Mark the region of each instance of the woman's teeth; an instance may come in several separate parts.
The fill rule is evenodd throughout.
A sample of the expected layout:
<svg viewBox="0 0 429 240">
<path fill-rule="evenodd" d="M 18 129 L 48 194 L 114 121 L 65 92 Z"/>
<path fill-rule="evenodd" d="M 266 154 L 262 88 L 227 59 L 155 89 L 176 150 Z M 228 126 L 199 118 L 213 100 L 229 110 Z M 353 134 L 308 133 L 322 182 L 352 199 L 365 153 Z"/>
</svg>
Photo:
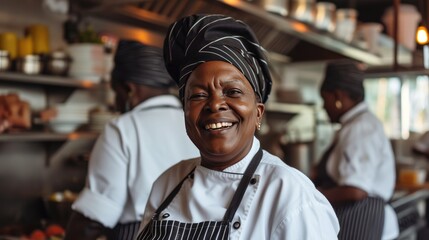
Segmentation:
<svg viewBox="0 0 429 240">
<path fill-rule="evenodd" d="M 206 130 L 214 130 L 218 129 L 232 126 L 233 124 L 229 122 L 221 122 L 219 123 L 215 123 L 207 124 L 205 127 Z"/>
</svg>

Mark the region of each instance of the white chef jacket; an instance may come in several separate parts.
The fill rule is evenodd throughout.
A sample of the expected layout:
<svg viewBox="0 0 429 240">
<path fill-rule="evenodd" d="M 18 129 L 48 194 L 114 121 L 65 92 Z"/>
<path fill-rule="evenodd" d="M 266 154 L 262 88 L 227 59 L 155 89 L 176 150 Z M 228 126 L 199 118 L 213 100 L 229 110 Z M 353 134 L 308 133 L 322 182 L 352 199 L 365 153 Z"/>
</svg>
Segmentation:
<svg viewBox="0 0 429 240">
<path fill-rule="evenodd" d="M 137 106 L 131 111 L 109 122 L 98 139 L 92 152 L 90 159 L 86 186 L 73 204 L 72 208 L 87 217 L 97 221 L 108 227 L 113 227 L 118 223 L 126 223 L 140 221 L 153 183 L 159 175 L 167 169 L 181 160 L 199 156 L 199 152 L 186 134 L 183 111 L 179 100 L 174 95 L 163 95 L 148 99 Z"/>
<path fill-rule="evenodd" d="M 254 175 L 257 180 L 256 184 L 248 186 L 242 201 L 234 216 L 233 223 L 238 221 L 240 225 L 239 229 L 231 228 L 230 239 L 255 240 L 297 239 L 304 240 L 324 239 L 328 240 L 337 239 L 339 228 L 338 220 L 332 207 L 326 198 L 320 193 L 306 176 L 297 170 L 288 166 L 277 157 L 263 150 L 262 159 Z M 160 213 L 160 216 L 170 216 L 164 220 L 175 220 L 183 222 L 194 223 L 206 221 L 221 221 L 238 186 L 244 172 L 253 157 L 258 151 L 260 144 L 258 140 L 254 138 L 252 148 L 244 159 L 222 171 L 211 170 L 200 165 L 200 158 L 183 161 L 166 171 L 154 184 L 145 212 L 140 232 L 152 217 L 154 212 L 177 184 L 196 166 L 193 176 L 185 181 L 177 195 L 166 209 Z"/>
<path fill-rule="evenodd" d="M 337 142 L 327 162 L 327 171 L 330 177 L 340 186 L 346 185 L 359 188 L 367 192 L 369 196 L 379 197 L 388 202 L 393 194 L 395 183 L 395 161 L 391 145 L 385 133 L 382 125 L 375 115 L 370 112 L 366 103 L 362 102 L 357 105 L 342 116 L 340 120 L 342 127 L 337 136 Z M 385 218 L 383 235 L 383 239 L 393 239 L 398 236 L 399 231 L 396 214 L 390 205 L 386 205 L 385 210 Z"/>
</svg>

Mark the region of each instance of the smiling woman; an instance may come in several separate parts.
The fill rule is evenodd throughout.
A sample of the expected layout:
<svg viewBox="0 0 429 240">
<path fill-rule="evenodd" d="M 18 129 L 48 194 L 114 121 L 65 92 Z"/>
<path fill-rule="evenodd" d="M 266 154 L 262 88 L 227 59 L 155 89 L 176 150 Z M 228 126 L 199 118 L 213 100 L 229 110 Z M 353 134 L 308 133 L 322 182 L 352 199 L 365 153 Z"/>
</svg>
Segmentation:
<svg viewBox="0 0 429 240">
<path fill-rule="evenodd" d="M 232 65 L 228 63 L 220 61 L 209 61 L 198 66 L 189 77 L 185 93 L 185 105 L 186 127 L 190 138 L 200 150 L 202 158 L 201 166 L 221 170 L 236 163 L 245 157 L 250 150 L 252 145 L 254 132 L 261 120 L 264 109 L 264 105 L 256 100 L 257 98 L 249 82 L 239 70 Z"/>
<path fill-rule="evenodd" d="M 302 173 L 284 164 L 282 160 L 261 149 L 259 141 L 254 135 L 259 128 L 264 112 L 264 106 L 271 89 L 271 79 L 263 49 L 259 44 L 250 28 L 242 22 L 223 15 L 193 15 L 182 19 L 171 25 L 164 46 L 164 57 L 167 69 L 180 88 L 180 96 L 183 101 L 187 134 L 200 151 L 201 157 L 184 161 L 177 164 L 168 170 L 154 183 L 144 215 L 138 239 L 301 239 L 336 239 L 339 228 L 337 219 L 331 206 L 327 200 Z"/>
</svg>

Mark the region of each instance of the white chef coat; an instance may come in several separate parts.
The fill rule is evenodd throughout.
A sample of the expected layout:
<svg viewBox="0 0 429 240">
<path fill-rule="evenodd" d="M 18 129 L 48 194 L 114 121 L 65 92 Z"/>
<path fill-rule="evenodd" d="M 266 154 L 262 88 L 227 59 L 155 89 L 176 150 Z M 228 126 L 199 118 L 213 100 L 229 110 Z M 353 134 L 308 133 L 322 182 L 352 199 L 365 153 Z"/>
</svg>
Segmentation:
<svg viewBox="0 0 429 240">
<path fill-rule="evenodd" d="M 257 180 L 256 184 L 250 184 L 234 217 L 233 223 L 240 222 L 239 229 L 231 228 L 230 239 L 256 240 L 271 239 L 297 239 L 301 240 L 328 239 L 336 239 L 339 231 L 339 224 L 333 208 L 325 197 L 316 189 L 311 181 L 303 174 L 297 170 L 288 166 L 277 157 L 263 150 L 263 157 L 254 175 Z M 211 170 L 200 165 L 200 158 L 183 161 L 166 171 L 154 184 L 140 229 L 141 231 L 152 217 L 154 212 L 177 184 L 196 166 L 193 176 L 185 181 L 177 195 L 166 209 L 160 213 L 160 216 L 169 216 L 165 220 L 175 220 L 183 222 L 194 223 L 206 221 L 219 221 L 223 219 L 226 210 L 236 190 L 244 172 L 252 158 L 258 150 L 260 145 L 259 141 L 254 137 L 252 148 L 246 157 L 234 165 L 227 168 L 223 171 Z"/>
<path fill-rule="evenodd" d="M 181 160 L 199 156 L 199 152 L 186 134 L 183 111 L 179 100 L 174 95 L 164 95 L 151 98 L 141 103 L 132 110 L 113 120 L 106 125 L 91 154 L 86 186 L 73 204 L 72 208 L 87 217 L 97 221 L 108 227 L 113 227 L 118 223 L 124 223 L 140 221 L 153 183 L 159 175 L 167 169 Z"/>
<path fill-rule="evenodd" d="M 390 142 L 384 132 L 383 126 L 376 116 L 370 112 L 366 103 L 362 102 L 357 105 L 342 116 L 340 120 L 342 127 L 337 136 L 337 142 L 327 162 L 327 171 L 329 175 L 338 185 L 342 186 L 346 185 L 359 188 L 367 192 L 369 196 L 379 197 L 388 202 L 393 194 L 395 183 L 395 162 L 393 153 Z M 399 231 L 396 214 L 390 205 L 386 205 L 385 210 L 385 218 L 383 235 L 383 239 L 393 239 L 398 236 Z"/>
</svg>

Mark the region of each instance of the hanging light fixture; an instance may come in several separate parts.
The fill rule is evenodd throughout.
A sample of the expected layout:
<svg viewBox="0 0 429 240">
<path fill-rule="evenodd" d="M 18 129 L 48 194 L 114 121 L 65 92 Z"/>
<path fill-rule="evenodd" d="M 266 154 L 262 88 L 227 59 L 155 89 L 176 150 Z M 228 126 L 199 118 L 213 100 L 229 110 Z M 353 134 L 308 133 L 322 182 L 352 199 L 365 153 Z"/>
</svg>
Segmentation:
<svg viewBox="0 0 429 240">
<path fill-rule="evenodd" d="M 416 40 L 419 45 L 422 45 L 423 49 L 423 65 L 425 69 L 429 69 L 429 45 L 428 47 L 429 40 L 429 36 L 427 28 L 423 25 L 419 26 L 416 32 Z"/>
<path fill-rule="evenodd" d="M 428 31 L 426 27 L 422 25 L 418 27 L 416 34 L 416 40 L 418 44 L 422 45 L 426 45 L 429 41 Z"/>
</svg>

